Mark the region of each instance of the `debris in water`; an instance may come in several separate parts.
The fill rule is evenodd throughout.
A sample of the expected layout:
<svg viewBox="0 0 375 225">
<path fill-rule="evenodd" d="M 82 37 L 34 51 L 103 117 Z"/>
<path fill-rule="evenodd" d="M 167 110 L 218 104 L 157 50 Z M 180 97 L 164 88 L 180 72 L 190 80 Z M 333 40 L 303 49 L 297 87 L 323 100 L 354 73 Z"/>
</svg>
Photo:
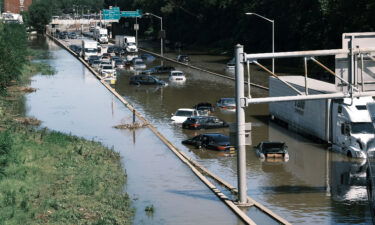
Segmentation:
<svg viewBox="0 0 375 225">
<path fill-rule="evenodd" d="M 146 127 L 150 124 L 144 123 L 139 123 L 135 122 L 137 123 L 123 124 L 122 124 L 114 126 L 114 128 L 119 129 L 137 129 Z"/>
<path fill-rule="evenodd" d="M 41 123 L 41 121 L 35 118 L 27 117 L 16 117 L 18 118 L 14 118 L 14 121 L 18 122 L 18 123 L 26 125 L 39 126 Z"/>
<path fill-rule="evenodd" d="M 17 86 L 11 86 L 6 89 L 10 92 L 20 92 L 29 93 L 34 92 L 37 90 L 34 88 L 29 87 Z"/>
</svg>

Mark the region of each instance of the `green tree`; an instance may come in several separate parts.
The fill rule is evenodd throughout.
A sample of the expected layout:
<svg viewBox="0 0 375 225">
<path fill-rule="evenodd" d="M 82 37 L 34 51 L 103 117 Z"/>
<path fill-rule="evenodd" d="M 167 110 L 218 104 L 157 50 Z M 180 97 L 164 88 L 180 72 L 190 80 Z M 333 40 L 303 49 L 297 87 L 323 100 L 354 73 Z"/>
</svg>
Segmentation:
<svg viewBox="0 0 375 225">
<path fill-rule="evenodd" d="M 27 62 L 27 52 L 26 48 L 27 36 L 24 26 L 19 24 L 0 24 L 0 91 L 3 91 L 8 84 L 13 80 L 17 80 L 19 77 L 24 64 Z"/>
<path fill-rule="evenodd" d="M 46 30 L 46 25 L 50 22 L 52 17 L 52 13 L 51 11 L 52 9 L 50 4 L 48 4 L 48 1 L 34 1 L 29 8 L 29 25 L 33 27 L 38 33 L 42 33 Z"/>
</svg>

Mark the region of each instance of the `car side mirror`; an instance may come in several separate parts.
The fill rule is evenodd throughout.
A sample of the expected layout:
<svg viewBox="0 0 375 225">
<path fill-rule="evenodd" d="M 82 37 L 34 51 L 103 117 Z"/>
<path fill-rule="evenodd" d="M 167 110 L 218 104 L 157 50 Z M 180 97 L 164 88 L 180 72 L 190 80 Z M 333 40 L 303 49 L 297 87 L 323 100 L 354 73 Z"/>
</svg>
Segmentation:
<svg viewBox="0 0 375 225">
<path fill-rule="evenodd" d="M 174 116 L 174 113 L 171 113 L 171 116 Z"/>
</svg>

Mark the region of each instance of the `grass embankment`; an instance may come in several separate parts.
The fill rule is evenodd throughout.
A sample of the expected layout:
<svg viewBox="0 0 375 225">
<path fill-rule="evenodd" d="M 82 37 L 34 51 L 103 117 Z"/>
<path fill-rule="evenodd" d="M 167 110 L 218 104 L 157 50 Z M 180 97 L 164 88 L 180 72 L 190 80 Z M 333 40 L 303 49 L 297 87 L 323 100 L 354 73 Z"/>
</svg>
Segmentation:
<svg viewBox="0 0 375 225">
<path fill-rule="evenodd" d="M 77 137 L 43 129 L 37 129 L 31 125 L 29 120 L 20 120 L 17 115 L 23 88 L 9 88 L 7 95 L 0 96 L 0 224 L 131 224 L 133 214 L 133 210 L 130 205 L 130 199 L 123 191 L 123 187 L 126 181 L 126 176 L 120 162 L 120 156 L 112 150 L 103 147 L 100 143 L 86 140 Z M 31 72 L 36 65 L 31 65 L 25 71 Z"/>
</svg>

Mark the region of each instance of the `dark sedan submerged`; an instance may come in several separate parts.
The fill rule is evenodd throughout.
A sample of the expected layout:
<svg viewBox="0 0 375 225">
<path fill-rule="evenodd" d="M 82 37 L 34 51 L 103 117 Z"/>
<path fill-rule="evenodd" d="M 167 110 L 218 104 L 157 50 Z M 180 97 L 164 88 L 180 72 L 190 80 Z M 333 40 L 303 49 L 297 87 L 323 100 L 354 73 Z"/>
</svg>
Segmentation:
<svg viewBox="0 0 375 225">
<path fill-rule="evenodd" d="M 143 75 L 135 75 L 131 77 L 130 76 L 129 84 L 138 85 L 161 85 L 165 86 L 168 85 L 165 81 L 161 80 L 158 79 L 158 78 L 151 75 L 145 75 L 141 74 Z"/>
<path fill-rule="evenodd" d="M 192 129 L 196 130 L 203 129 L 207 129 L 222 128 L 230 126 L 224 121 L 214 116 L 192 116 L 194 117 L 190 117 L 185 120 L 182 125 L 182 128 L 187 129 Z"/>
<path fill-rule="evenodd" d="M 203 148 L 215 150 L 220 151 L 234 151 L 235 147 L 230 144 L 228 136 L 218 133 L 208 133 L 204 134 L 201 134 L 190 139 L 189 139 L 182 141 L 183 144 L 195 146 L 197 148 Z"/>
<path fill-rule="evenodd" d="M 175 70 L 175 67 L 171 66 L 158 66 L 151 68 L 147 71 L 151 74 L 154 74 L 169 73 L 174 70 Z"/>
</svg>

